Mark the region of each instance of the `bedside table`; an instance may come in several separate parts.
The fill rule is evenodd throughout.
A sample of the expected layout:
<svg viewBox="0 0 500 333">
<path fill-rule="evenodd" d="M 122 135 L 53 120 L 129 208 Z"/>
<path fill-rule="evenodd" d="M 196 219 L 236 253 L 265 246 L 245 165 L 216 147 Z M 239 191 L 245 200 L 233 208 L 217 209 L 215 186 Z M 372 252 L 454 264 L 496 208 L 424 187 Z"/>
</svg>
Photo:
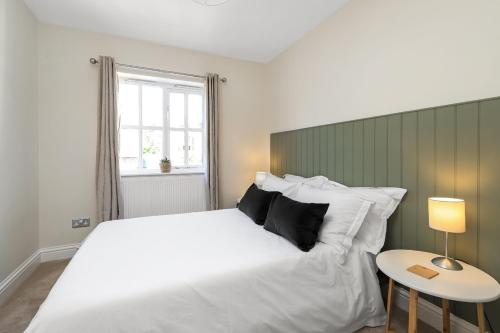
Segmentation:
<svg viewBox="0 0 500 333">
<path fill-rule="evenodd" d="M 408 332 L 417 332 L 417 308 L 419 292 L 438 297 L 442 299 L 443 319 L 443 332 L 450 332 L 449 300 L 455 301 L 476 303 L 479 328 L 480 333 L 485 332 L 485 324 L 483 303 L 494 301 L 500 297 L 500 286 L 496 280 L 481 270 L 470 265 L 463 263 L 463 271 L 451 271 L 432 265 L 431 260 L 438 255 L 430 253 L 410 250 L 390 250 L 379 254 L 376 259 L 377 265 L 381 271 L 389 277 L 389 287 L 387 303 L 387 320 L 384 332 L 389 332 L 392 312 L 394 281 L 410 288 Z M 440 274 L 431 279 L 427 279 L 406 270 L 413 265 L 420 265 L 432 269 Z"/>
</svg>

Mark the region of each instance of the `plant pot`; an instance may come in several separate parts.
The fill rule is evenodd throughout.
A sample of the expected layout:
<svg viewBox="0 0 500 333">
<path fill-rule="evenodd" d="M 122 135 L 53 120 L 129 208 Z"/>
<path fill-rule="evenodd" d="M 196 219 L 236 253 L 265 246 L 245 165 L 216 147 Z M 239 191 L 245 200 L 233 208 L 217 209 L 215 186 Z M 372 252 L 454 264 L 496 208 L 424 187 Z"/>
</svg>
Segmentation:
<svg viewBox="0 0 500 333">
<path fill-rule="evenodd" d="M 169 162 L 167 163 L 160 163 L 160 169 L 162 173 L 170 173 L 171 169 L 171 163 Z"/>
</svg>

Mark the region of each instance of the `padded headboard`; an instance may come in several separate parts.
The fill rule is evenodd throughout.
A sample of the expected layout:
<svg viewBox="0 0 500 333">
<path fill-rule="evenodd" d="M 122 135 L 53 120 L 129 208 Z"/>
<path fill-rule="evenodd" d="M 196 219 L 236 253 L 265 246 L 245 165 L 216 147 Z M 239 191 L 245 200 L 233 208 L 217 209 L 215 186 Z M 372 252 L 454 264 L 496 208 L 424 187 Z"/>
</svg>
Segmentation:
<svg viewBox="0 0 500 333">
<path fill-rule="evenodd" d="M 386 248 L 400 248 L 415 249 L 439 253 L 444 252 L 444 233 L 436 232 L 428 228 L 427 207 L 427 198 L 431 196 L 461 197 L 466 200 L 466 233 L 450 237 L 450 255 L 480 267 L 500 281 L 500 98 L 494 98 L 364 119 L 271 134 L 271 173 L 278 175 L 288 173 L 306 176 L 322 175 L 350 186 L 393 186 L 407 188 L 408 192 L 399 209 L 392 217 L 388 227 Z M 453 310 L 460 316 L 473 320 L 474 316 L 467 306 L 458 306 Z M 500 301 L 487 305 L 488 313 L 500 313 Z M 496 321 L 495 327 L 500 327 L 500 318 L 489 318 Z"/>
</svg>

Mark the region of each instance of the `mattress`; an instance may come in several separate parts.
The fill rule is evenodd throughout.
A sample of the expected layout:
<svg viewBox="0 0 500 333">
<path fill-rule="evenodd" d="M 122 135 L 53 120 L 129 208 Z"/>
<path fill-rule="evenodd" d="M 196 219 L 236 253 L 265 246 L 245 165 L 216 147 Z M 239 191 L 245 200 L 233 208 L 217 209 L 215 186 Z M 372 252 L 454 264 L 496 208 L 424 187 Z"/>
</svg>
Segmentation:
<svg viewBox="0 0 500 333">
<path fill-rule="evenodd" d="M 84 332 L 285 332 L 352 332 L 364 326 L 378 326 L 385 322 L 385 314 L 373 257 L 361 250 L 355 242 L 344 265 L 336 264 L 334 249 L 320 242 L 309 252 L 302 252 L 283 238 L 267 231 L 257 225 L 237 209 L 215 211 L 111 221 L 99 224 L 83 243 L 58 280 L 25 332 L 31 333 Z"/>
</svg>

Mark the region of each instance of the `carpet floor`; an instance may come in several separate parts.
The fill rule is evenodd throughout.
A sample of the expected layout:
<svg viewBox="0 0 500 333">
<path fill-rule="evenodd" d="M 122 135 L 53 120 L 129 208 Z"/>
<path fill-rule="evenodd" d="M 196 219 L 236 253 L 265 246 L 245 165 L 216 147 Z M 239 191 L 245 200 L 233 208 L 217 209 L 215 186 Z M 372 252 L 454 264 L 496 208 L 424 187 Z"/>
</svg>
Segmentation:
<svg viewBox="0 0 500 333">
<path fill-rule="evenodd" d="M 66 266 L 68 262 L 67 260 L 43 263 L 39 266 L 32 275 L 20 287 L 5 304 L 0 307 L 0 333 L 22 333 L 28 325 L 56 281 Z M 407 313 L 395 307 L 395 313 L 391 327 L 394 332 L 407 332 Z M 385 331 L 383 327 L 370 328 L 366 327 L 356 333 L 381 333 Z M 431 333 L 438 332 L 424 323 L 419 322 L 418 332 Z"/>
</svg>

